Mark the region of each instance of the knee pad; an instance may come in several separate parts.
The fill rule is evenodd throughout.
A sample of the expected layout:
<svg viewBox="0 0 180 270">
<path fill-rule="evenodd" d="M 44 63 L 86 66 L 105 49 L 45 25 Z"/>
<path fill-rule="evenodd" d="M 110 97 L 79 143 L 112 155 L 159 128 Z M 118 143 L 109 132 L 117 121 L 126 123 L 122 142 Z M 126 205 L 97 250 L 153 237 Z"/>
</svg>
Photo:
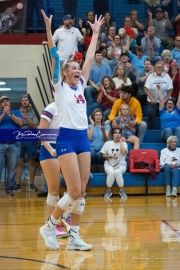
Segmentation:
<svg viewBox="0 0 180 270">
<path fill-rule="evenodd" d="M 69 211 L 70 212 L 72 208 L 76 201 L 74 200 L 66 193 L 58 202 L 57 204 L 59 207 L 60 208 L 65 211 Z"/>
<path fill-rule="evenodd" d="M 78 214 L 82 214 L 84 210 L 85 206 L 85 199 L 84 198 L 80 198 L 76 201 L 75 202 L 71 210 L 71 213 Z"/>
<path fill-rule="evenodd" d="M 46 202 L 48 206 L 56 207 L 57 203 L 59 200 L 59 195 L 52 195 L 48 193 Z"/>
</svg>

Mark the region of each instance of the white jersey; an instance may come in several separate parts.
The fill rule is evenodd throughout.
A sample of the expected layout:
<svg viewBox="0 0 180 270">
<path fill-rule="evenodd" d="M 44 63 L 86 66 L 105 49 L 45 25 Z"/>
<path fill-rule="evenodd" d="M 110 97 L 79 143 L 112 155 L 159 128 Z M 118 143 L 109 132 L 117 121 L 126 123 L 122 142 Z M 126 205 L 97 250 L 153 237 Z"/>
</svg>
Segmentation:
<svg viewBox="0 0 180 270">
<path fill-rule="evenodd" d="M 111 159 L 105 160 L 105 166 L 107 162 L 107 164 L 109 164 L 114 167 L 115 166 L 118 164 L 121 166 L 121 165 L 125 165 L 126 167 L 126 155 L 122 155 L 120 152 L 120 142 L 116 143 L 112 140 L 111 141 L 107 141 L 103 146 L 100 152 L 103 154 L 112 155 L 116 155 L 116 159 Z M 123 145 L 126 150 L 127 150 L 127 143 L 125 142 L 123 142 Z"/>
<path fill-rule="evenodd" d="M 68 84 L 61 80 L 54 86 L 55 90 L 55 101 L 60 114 L 60 126 L 66 128 L 74 129 L 79 130 L 83 130 L 88 128 L 88 124 L 86 110 L 86 101 L 84 95 L 84 90 L 86 86 L 86 82 L 84 78 L 84 77 L 81 76 L 80 80 L 77 86 L 76 90 L 70 87 Z"/>
<path fill-rule="evenodd" d="M 83 37 L 78 28 L 72 27 L 69 29 L 65 29 L 64 26 L 56 30 L 53 36 L 53 39 L 56 44 L 57 42 L 57 45 L 60 57 L 60 60 L 67 60 L 69 57 L 70 53 L 75 52 L 73 51 L 78 51 L 77 45 L 80 40 L 84 38 Z"/>
<path fill-rule="evenodd" d="M 60 118 L 58 109 L 55 102 L 53 102 L 49 104 L 42 112 L 41 117 L 47 120 L 48 122 L 49 120 L 49 125 L 48 129 L 59 129 L 60 125 L 59 126 L 60 120 Z M 56 143 L 56 141 L 47 141 L 50 143 Z"/>
<path fill-rule="evenodd" d="M 164 100 L 166 99 L 168 92 L 171 89 L 173 89 L 172 80 L 168 74 L 164 72 L 159 77 L 154 71 L 153 73 L 149 75 L 147 79 L 146 78 L 145 86 L 149 91 L 154 99 L 155 99 L 155 103 L 159 103 L 158 95 L 157 84 L 159 84 L 161 88 L 162 95 Z M 148 96 L 147 99 L 150 103 L 150 100 Z"/>
</svg>

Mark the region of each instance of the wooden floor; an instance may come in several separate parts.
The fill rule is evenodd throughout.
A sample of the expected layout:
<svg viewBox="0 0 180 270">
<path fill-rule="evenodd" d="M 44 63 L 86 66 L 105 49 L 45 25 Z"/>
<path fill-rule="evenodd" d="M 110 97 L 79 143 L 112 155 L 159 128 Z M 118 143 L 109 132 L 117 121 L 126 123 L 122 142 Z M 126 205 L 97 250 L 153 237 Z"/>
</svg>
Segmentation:
<svg viewBox="0 0 180 270">
<path fill-rule="evenodd" d="M 32 269 L 45 270 L 65 269 L 80 270 L 136 270 L 149 269 L 153 270 L 180 269 L 180 197 L 175 200 L 170 199 L 166 200 L 165 196 L 160 195 L 152 196 L 129 196 L 125 202 L 122 202 L 118 196 L 112 197 L 112 201 L 106 202 L 102 196 L 87 195 L 85 212 L 82 216 L 81 230 L 80 232 L 84 237 L 85 241 L 93 245 L 93 251 L 66 251 L 67 238 L 59 241 L 61 246 L 60 251 L 50 251 L 45 247 L 44 242 L 39 233 L 39 229 L 45 222 L 47 215 L 45 202 L 45 198 L 37 198 L 35 192 L 28 192 L 28 181 L 23 181 L 23 187 L 21 192 L 16 192 L 16 197 L 7 197 L 3 189 L 3 182 L 0 186 L 0 269 L 23 270 L 28 270 Z"/>
</svg>

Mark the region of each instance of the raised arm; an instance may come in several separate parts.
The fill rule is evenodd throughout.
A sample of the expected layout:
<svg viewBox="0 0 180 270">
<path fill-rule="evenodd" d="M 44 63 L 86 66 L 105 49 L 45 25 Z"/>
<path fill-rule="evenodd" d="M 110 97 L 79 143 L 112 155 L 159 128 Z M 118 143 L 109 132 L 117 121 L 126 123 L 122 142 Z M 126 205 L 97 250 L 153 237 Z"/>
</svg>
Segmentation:
<svg viewBox="0 0 180 270">
<path fill-rule="evenodd" d="M 43 16 L 46 27 L 47 38 L 48 42 L 48 46 L 50 51 L 52 61 L 51 59 L 51 61 L 52 67 L 51 65 L 52 78 L 55 85 L 57 83 L 59 79 L 60 67 L 60 61 L 58 53 L 58 50 L 56 46 L 55 45 L 52 35 L 51 29 L 52 17 L 54 16 L 47 17 L 44 11 L 42 9 L 41 12 Z"/>
<path fill-rule="evenodd" d="M 95 16 L 95 21 L 96 22 L 92 23 L 88 21 L 89 25 L 90 25 L 93 32 L 92 38 L 91 42 L 87 51 L 86 58 L 86 59 L 83 66 L 82 70 L 82 74 L 86 81 L 89 79 L 89 76 L 93 61 L 96 48 L 97 43 L 100 30 L 101 25 L 104 23 L 104 18 L 103 18 L 100 16 L 97 20 L 97 16 Z"/>
</svg>

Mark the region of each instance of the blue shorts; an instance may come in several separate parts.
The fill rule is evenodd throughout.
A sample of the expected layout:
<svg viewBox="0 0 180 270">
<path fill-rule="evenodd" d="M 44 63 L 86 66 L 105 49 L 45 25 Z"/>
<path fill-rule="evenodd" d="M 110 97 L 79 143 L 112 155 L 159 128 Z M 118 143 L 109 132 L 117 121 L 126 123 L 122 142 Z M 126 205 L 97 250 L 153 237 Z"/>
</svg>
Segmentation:
<svg viewBox="0 0 180 270">
<path fill-rule="evenodd" d="M 87 135 L 87 130 L 79 130 L 64 128 L 61 127 L 59 131 L 59 134 L 57 138 L 56 144 L 56 148 L 57 156 L 60 156 L 65 154 L 74 152 L 74 153 L 78 154 L 86 152 L 90 152 L 90 144 Z"/>
<path fill-rule="evenodd" d="M 45 148 L 42 144 L 40 148 L 39 161 L 41 161 L 49 159 L 57 159 L 57 156 L 55 157 L 52 156 L 46 148 Z M 56 144 L 49 144 L 55 149 L 56 148 Z"/>
<path fill-rule="evenodd" d="M 27 154 L 27 158 L 30 159 L 35 159 L 37 156 L 37 143 L 35 142 L 21 142 L 21 147 L 20 158 L 24 158 L 25 154 Z"/>
</svg>

